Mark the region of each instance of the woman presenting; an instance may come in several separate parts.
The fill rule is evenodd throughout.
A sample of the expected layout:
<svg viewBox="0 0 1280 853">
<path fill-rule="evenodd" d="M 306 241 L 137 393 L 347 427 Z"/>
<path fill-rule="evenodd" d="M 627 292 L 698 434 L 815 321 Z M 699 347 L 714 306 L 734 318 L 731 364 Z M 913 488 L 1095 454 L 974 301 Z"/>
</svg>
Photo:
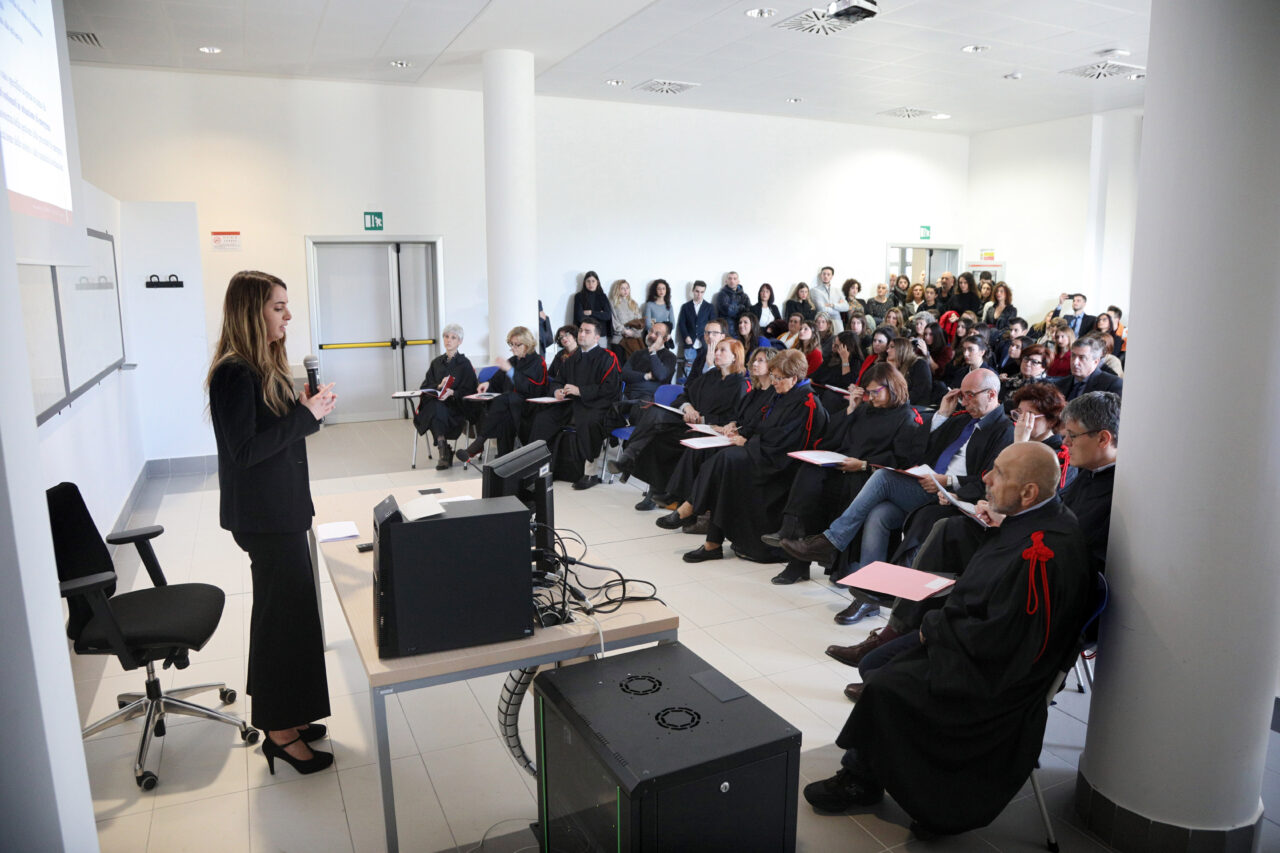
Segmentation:
<svg viewBox="0 0 1280 853">
<path fill-rule="evenodd" d="M 272 774 L 277 757 L 301 773 L 320 771 L 332 764 L 333 754 L 312 750 L 307 744 L 324 736 L 326 727 L 312 722 L 330 714 L 320 619 L 306 534 L 314 512 L 310 496 L 305 437 L 319 430 L 319 420 L 333 410 L 336 400 L 331 384 L 304 391 L 295 401 L 285 347 L 285 327 L 291 318 L 286 287 L 279 277 L 246 270 L 232 277 L 225 297 L 223 325 L 206 383 L 218 454 L 221 525 L 250 557 L 253 591 L 246 692 L 253 697 L 251 724 L 267 733 L 262 748 Z"/>
</svg>

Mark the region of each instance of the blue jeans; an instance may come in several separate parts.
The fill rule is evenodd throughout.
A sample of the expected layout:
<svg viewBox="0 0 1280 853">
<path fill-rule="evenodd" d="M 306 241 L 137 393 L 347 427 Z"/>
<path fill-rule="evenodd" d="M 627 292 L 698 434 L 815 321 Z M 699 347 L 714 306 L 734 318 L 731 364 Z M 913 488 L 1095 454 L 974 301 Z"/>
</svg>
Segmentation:
<svg viewBox="0 0 1280 853">
<path fill-rule="evenodd" d="M 853 501 L 823 534 L 839 551 L 844 551 L 861 529 L 863 533 L 860 565 L 886 560 L 890 535 L 900 529 L 908 513 L 936 498 L 923 490 L 915 478 L 883 470 L 876 470 Z"/>
</svg>

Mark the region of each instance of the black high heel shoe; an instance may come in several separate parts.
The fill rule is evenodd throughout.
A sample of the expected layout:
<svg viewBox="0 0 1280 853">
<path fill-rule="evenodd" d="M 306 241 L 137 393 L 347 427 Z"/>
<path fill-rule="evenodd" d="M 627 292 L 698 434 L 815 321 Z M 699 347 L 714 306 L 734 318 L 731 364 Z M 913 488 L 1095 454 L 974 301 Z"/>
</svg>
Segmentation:
<svg viewBox="0 0 1280 853">
<path fill-rule="evenodd" d="M 306 727 L 297 729 L 299 737 L 304 743 L 310 743 L 321 739 L 325 737 L 327 733 L 327 729 L 325 725 L 321 724 L 310 724 Z"/>
<path fill-rule="evenodd" d="M 303 740 L 301 736 L 283 745 L 278 745 L 267 736 L 263 741 L 262 750 L 267 762 L 270 773 L 274 775 L 274 760 L 279 757 L 301 774 L 309 774 L 323 770 L 330 766 L 333 762 L 333 754 L 326 752 L 313 750 L 313 758 L 305 760 L 296 758 L 285 751 L 288 746 Z"/>
</svg>

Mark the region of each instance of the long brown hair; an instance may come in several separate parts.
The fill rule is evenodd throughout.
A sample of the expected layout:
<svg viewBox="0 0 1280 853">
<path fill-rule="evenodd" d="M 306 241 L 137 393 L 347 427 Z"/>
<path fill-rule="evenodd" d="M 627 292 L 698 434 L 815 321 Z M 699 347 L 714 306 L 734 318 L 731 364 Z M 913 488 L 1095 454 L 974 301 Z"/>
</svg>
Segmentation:
<svg viewBox="0 0 1280 853">
<path fill-rule="evenodd" d="M 288 289 L 279 277 L 258 271 L 240 271 L 231 278 L 224 300 L 222 328 L 205 384 L 207 392 L 213 373 L 225 362 L 234 358 L 244 361 L 257 375 L 262 386 L 264 402 L 271 411 L 282 416 L 289 412 L 293 399 L 291 374 L 287 359 L 284 339 L 269 341 L 264 311 L 276 286 Z"/>
</svg>

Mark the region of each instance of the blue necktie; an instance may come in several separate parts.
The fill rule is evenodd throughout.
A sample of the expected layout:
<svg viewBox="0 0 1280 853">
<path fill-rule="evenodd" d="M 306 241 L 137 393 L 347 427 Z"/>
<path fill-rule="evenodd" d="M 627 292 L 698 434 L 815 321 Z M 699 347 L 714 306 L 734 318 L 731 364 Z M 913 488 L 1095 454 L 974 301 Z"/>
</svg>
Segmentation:
<svg viewBox="0 0 1280 853">
<path fill-rule="evenodd" d="M 945 473 L 950 463 L 960 449 L 967 442 L 978 423 L 977 419 L 971 418 L 970 422 L 966 424 L 959 436 L 949 445 L 944 449 L 938 458 L 934 470 L 940 473 Z"/>
</svg>

